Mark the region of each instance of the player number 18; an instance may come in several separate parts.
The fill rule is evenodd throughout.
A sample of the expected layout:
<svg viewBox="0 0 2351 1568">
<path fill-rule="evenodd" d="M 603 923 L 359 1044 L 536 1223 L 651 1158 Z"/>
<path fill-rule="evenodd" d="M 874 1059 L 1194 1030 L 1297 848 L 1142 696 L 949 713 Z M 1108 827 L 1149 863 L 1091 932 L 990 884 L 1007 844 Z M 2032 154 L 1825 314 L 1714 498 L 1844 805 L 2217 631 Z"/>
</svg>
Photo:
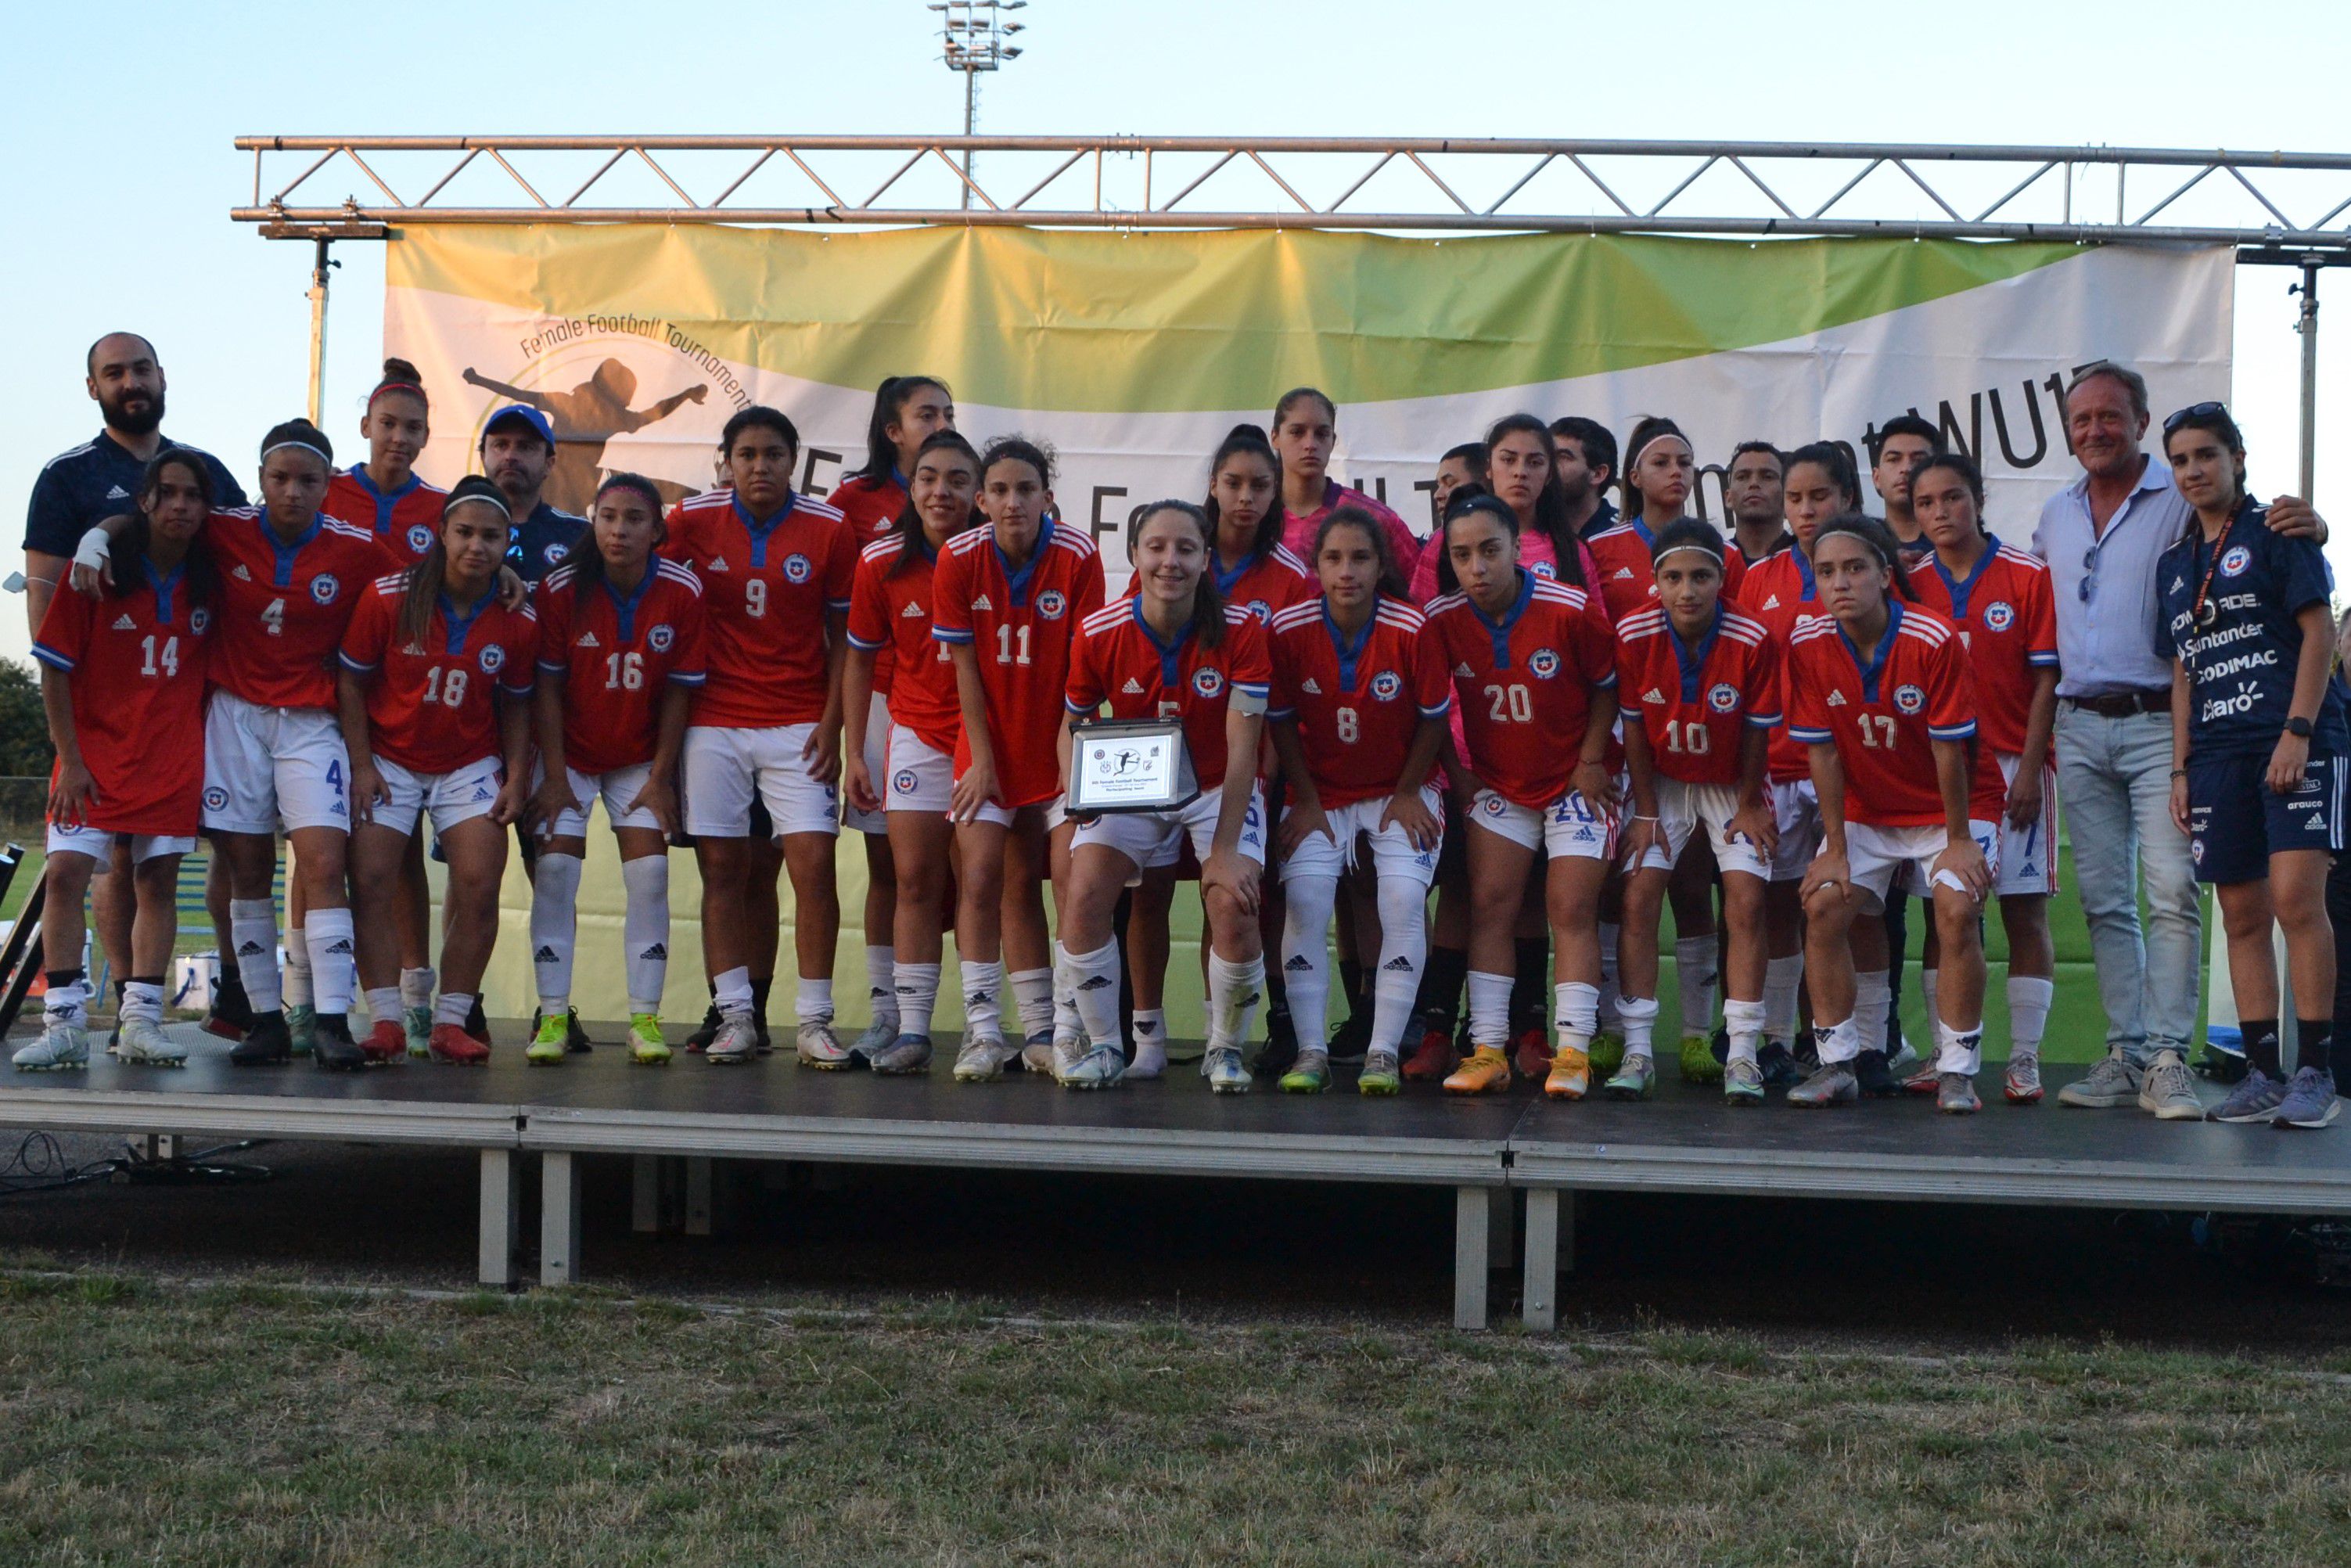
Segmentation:
<svg viewBox="0 0 2351 1568">
<path fill-rule="evenodd" d="M 469 681 L 469 671 L 464 666 L 444 667 L 435 666 L 429 670 L 423 701 L 426 705 L 458 706 L 463 704 Z"/>
</svg>

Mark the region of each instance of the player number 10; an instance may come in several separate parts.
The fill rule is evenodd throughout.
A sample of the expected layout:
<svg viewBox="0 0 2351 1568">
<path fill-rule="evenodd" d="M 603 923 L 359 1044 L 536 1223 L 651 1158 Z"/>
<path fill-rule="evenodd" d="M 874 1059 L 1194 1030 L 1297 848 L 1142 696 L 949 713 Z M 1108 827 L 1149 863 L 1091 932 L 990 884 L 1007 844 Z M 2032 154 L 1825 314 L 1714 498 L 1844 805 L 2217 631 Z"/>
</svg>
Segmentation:
<svg viewBox="0 0 2351 1568">
<path fill-rule="evenodd" d="M 1710 735 L 1708 726 L 1702 721 L 1687 721 L 1681 723 L 1668 721 L 1666 726 L 1667 751 L 1677 755 L 1706 756 L 1710 750 Z"/>
</svg>

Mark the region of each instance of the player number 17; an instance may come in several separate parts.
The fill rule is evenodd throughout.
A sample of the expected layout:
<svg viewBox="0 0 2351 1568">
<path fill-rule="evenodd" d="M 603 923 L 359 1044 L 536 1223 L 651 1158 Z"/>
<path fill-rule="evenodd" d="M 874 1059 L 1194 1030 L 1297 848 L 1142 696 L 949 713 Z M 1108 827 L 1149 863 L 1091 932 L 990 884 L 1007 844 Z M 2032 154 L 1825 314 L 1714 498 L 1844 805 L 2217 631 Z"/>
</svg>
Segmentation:
<svg viewBox="0 0 2351 1568">
<path fill-rule="evenodd" d="M 1896 721 L 1892 716 L 1864 713 L 1858 716 L 1861 739 L 1865 748 L 1893 749 L 1896 743 Z"/>
</svg>

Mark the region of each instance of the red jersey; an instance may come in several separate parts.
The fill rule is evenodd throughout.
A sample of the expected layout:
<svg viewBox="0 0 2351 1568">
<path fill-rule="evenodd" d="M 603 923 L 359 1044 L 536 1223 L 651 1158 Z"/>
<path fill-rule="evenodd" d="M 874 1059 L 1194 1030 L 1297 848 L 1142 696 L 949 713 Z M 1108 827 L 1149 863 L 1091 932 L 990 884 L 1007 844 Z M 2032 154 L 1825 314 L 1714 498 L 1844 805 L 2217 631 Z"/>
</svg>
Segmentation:
<svg viewBox="0 0 2351 1568">
<path fill-rule="evenodd" d="M 543 578 L 535 593 L 540 636 L 537 669 L 564 677 L 564 749 L 568 768 L 590 777 L 651 761 L 657 749 L 661 702 L 668 685 L 700 687 L 705 681 L 705 620 L 701 582 L 691 570 L 674 561 L 655 559 L 635 590 L 623 598 L 601 577 L 583 587 L 569 563 Z"/>
<path fill-rule="evenodd" d="M 1415 603 L 1425 606 L 1442 592 L 1439 568 L 1446 548 L 1442 531 L 1433 536 L 1420 550 L 1411 573 L 1410 596 Z M 1537 530 L 1520 533 L 1516 563 L 1539 576 L 1557 580 L 1556 551 L 1549 537 Z M 1583 582 L 1588 585 L 1599 580 L 1598 568 L 1587 543 L 1580 538 L 1576 542 Z"/>
<path fill-rule="evenodd" d="M 925 549 L 908 559 L 902 537 L 894 533 L 866 545 L 856 566 L 848 628 L 852 646 L 874 653 L 877 674 L 883 659 L 894 653 L 898 674 L 887 692 L 889 716 L 938 752 L 953 753 L 962 730 L 959 694 L 949 643 L 933 636 L 933 609 L 937 560 Z"/>
<path fill-rule="evenodd" d="M 1921 603 L 1951 620 L 1959 628 L 1978 699 L 1979 733 L 1984 744 L 1996 753 L 2016 754 L 2022 750 L 2040 670 L 2055 668 L 2058 657 L 2051 577 L 2046 564 L 2037 558 L 1992 539 L 1971 576 L 1963 581 L 1950 579 L 1935 555 L 1910 568 L 1909 576 Z"/>
<path fill-rule="evenodd" d="M 1636 517 L 1591 536 L 1584 541 L 1598 569 L 1597 581 L 1612 622 L 1619 622 L 1657 601 L 1653 550 L 1656 535 Z M 1730 549 L 1725 561 L 1722 596 L 1726 601 L 1736 602 L 1747 568 L 1738 550 Z"/>
<path fill-rule="evenodd" d="M 149 565 L 128 592 L 99 599 L 68 590 L 54 595 L 32 652 L 37 660 L 67 674 L 79 749 L 95 785 L 92 801 L 80 825 L 119 832 L 189 838 L 198 832 L 204 769 L 204 695 L 215 615 L 212 607 L 192 603 L 185 566 L 160 578 Z"/>
<path fill-rule="evenodd" d="M 1939 826 L 1946 821 L 1930 742 L 1971 740 L 1976 735 L 1976 700 L 1964 646 L 1950 621 L 1914 604 L 1890 603 L 1888 625 L 1876 647 L 1866 652 L 1855 648 L 1834 619 L 1815 616 L 1794 631 L 1784 674 L 1793 698 L 1787 718 L 1787 732 L 1802 744 L 1834 743 L 1844 771 L 1846 820 L 1887 827 Z M 2006 799 L 2006 787 L 1990 747 L 1976 746 L 1973 754 L 1970 811 L 1974 819 L 1998 821 Z"/>
<path fill-rule="evenodd" d="M 1566 794 L 1577 764 L 1594 692 L 1615 685 L 1614 635 L 1599 599 L 1579 588 L 1521 571 L 1516 601 L 1499 622 L 1489 619 L 1463 593 L 1444 596 L 1428 606 L 1428 631 L 1437 640 L 1455 683 L 1469 769 L 1486 785 L 1514 803 L 1544 810 Z"/>
<path fill-rule="evenodd" d="M 259 508 L 250 507 L 211 513 L 202 538 L 222 578 L 222 600 L 211 676 L 214 685 L 258 706 L 335 710 L 338 701 L 332 663 L 358 602 L 375 579 L 402 563 L 363 528 L 321 513 L 291 546 L 279 540 Z"/>
<path fill-rule="evenodd" d="M 1423 542 L 1394 510 L 1366 494 L 1326 478 L 1322 505 L 1307 514 L 1287 514 L 1280 543 L 1301 562 L 1311 560 L 1322 522 L 1340 506 L 1351 506 L 1365 511 L 1377 519 L 1387 538 L 1391 557 L 1401 569 L 1408 570 L 1422 550 Z"/>
<path fill-rule="evenodd" d="M 1009 809 L 1054 799 L 1063 790 L 1056 744 L 1071 668 L 1071 648 L 1081 622 L 1103 605 L 1105 591 L 1101 559 L 1090 538 L 1081 530 L 1046 522 L 1026 564 L 1011 570 L 988 527 L 975 528 L 950 539 L 934 572 L 934 638 L 975 647 L 986 702 L 988 736 L 997 770 L 998 803 Z M 968 737 L 958 730 L 954 773 L 959 779 L 971 763 Z"/>
<path fill-rule="evenodd" d="M 775 517 L 754 520 L 728 489 L 687 498 L 672 508 L 668 519 L 670 541 L 663 552 L 691 566 L 702 580 L 706 623 L 706 680 L 696 698 L 692 723 L 708 727 L 769 728 L 820 719 L 829 700 L 827 617 L 848 610 L 856 554 L 854 540 L 839 510 L 794 493 Z"/>
<path fill-rule="evenodd" d="M 1294 717 L 1311 776 L 1325 808 L 1394 795 L 1403 764 L 1421 721 L 1446 717 L 1452 704 L 1451 676 L 1436 638 L 1426 634 L 1426 617 L 1407 604 L 1382 596 L 1372 619 L 1349 643 L 1319 598 L 1278 612 L 1270 630 L 1274 689 L 1270 717 Z"/>
<path fill-rule="evenodd" d="M 438 534 L 447 493 L 413 474 L 407 484 L 389 494 L 377 490 L 363 464 L 355 465 L 332 476 L 322 507 L 329 514 L 367 529 L 404 567 L 422 559 Z"/>
<path fill-rule="evenodd" d="M 1786 688 L 1789 643 L 1801 623 L 1823 614 L 1808 556 L 1801 549 L 1790 548 L 1751 566 L 1744 575 L 1736 608 L 1765 626 L 1777 648 L 1782 685 L 1772 707 L 1786 719 L 1792 701 Z M 1784 723 L 1771 735 L 1768 756 L 1768 778 L 1776 784 L 1810 779 L 1807 747 L 1790 737 Z"/>
<path fill-rule="evenodd" d="M 409 575 L 403 572 L 377 579 L 361 596 L 342 643 L 343 666 L 370 679 L 366 695 L 371 747 L 378 756 L 418 774 L 444 774 L 498 754 L 500 747 L 494 687 L 513 698 L 527 698 L 533 690 L 539 634 L 537 614 L 528 605 L 509 612 L 496 601 L 495 588 L 465 619 L 454 620 L 446 596 L 437 601 L 423 643 L 400 643 L 397 628 Z"/>
<path fill-rule="evenodd" d="M 1272 673 L 1264 630 L 1248 610 L 1226 606 L 1227 633 L 1214 649 L 1206 647 L 1187 628 L 1176 643 L 1164 646 L 1144 621 L 1139 601 L 1123 601 L 1084 618 L 1071 653 L 1067 690 L 1068 707 L 1075 718 L 1091 718 L 1107 702 L 1112 719 L 1180 718 L 1196 778 L 1204 792 L 1222 785 L 1228 768 L 1226 719 L 1230 700 L 1235 694 L 1268 699 Z"/>
<path fill-rule="evenodd" d="M 1248 609 L 1261 625 L 1269 624 L 1275 615 L 1297 603 L 1319 599 L 1319 582 L 1300 557 L 1278 543 L 1269 550 L 1249 556 L 1228 571 L 1218 567 L 1216 582 L 1227 603 Z M 1141 580 L 1139 572 L 1132 574 L 1124 595 L 1128 600 L 1140 598 Z"/>
<path fill-rule="evenodd" d="M 841 512 L 850 528 L 852 544 L 862 549 L 870 541 L 893 532 L 909 497 L 903 480 L 894 474 L 878 482 L 859 474 L 845 478 L 828 495 L 827 503 Z M 897 654 L 893 648 L 886 644 L 875 652 L 872 687 L 876 694 L 887 694 L 892 690 Z"/>
<path fill-rule="evenodd" d="M 1616 657 L 1620 700 L 1629 721 L 1643 725 L 1659 776 L 1694 784 L 1734 785 L 1739 781 L 1741 749 L 1749 728 L 1780 728 L 1780 650 L 1762 623 L 1718 603 L 1714 625 L 1695 650 L 1684 646 L 1662 605 L 1639 611 L 1616 624 Z"/>
</svg>

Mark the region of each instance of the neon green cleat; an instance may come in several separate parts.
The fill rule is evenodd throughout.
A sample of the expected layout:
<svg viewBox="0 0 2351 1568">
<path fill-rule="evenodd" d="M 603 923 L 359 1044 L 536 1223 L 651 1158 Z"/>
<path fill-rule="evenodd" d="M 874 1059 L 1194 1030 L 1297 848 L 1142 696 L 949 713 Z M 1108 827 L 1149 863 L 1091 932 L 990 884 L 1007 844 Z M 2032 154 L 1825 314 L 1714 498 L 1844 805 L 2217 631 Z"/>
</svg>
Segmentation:
<svg viewBox="0 0 2351 1568">
<path fill-rule="evenodd" d="M 1586 1052 L 1592 1072 L 1604 1078 L 1614 1072 L 1624 1061 L 1625 1042 L 1622 1033 L 1614 1031 L 1602 1031 L 1593 1036 Z"/>
<path fill-rule="evenodd" d="M 1649 1097 L 1655 1075 L 1652 1058 L 1645 1054 L 1627 1054 L 1616 1071 L 1604 1082 L 1604 1092 L 1609 1099 L 1640 1101 Z"/>
<path fill-rule="evenodd" d="M 1687 1082 L 1704 1083 L 1718 1083 L 1723 1080 L 1723 1065 L 1715 1059 L 1710 1038 L 1702 1034 L 1691 1034 L 1684 1036 L 1679 1048 L 1680 1076 Z"/>
<path fill-rule="evenodd" d="M 1366 1096 L 1394 1096 L 1400 1092 L 1401 1080 L 1397 1052 L 1374 1049 L 1367 1051 L 1358 1082 L 1359 1094 Z"/>
<path fill-rule="evenodd" d="M 1280 1077 L 1279 1085 L 1284 1093 L 1316 1094 L 1323 1092 L 1329 1086 L 1331 1077 L 1328 1053 L 1322 1051 L 1309 1050 L 1299 1052 L 1292 1069 Z"/>
<path fill-rule="evenodd" d="M 563 1013 L 544 1017 L 538 1030 L 526 1051 L 526 1059 L 533 1066 L 559 1064 L 568 1053 L 568 1019 Z"/>
<path fill-rule="evenodd" d="M 657 1015 L 651 1013 L 633 1013 L 630 1019 L 628 1038 L 632 1061 L 639 1064 L 653 1065 L 665 1064 L 671 1060 L 672 1051 L 662 1036 Z"/>
</svg>

